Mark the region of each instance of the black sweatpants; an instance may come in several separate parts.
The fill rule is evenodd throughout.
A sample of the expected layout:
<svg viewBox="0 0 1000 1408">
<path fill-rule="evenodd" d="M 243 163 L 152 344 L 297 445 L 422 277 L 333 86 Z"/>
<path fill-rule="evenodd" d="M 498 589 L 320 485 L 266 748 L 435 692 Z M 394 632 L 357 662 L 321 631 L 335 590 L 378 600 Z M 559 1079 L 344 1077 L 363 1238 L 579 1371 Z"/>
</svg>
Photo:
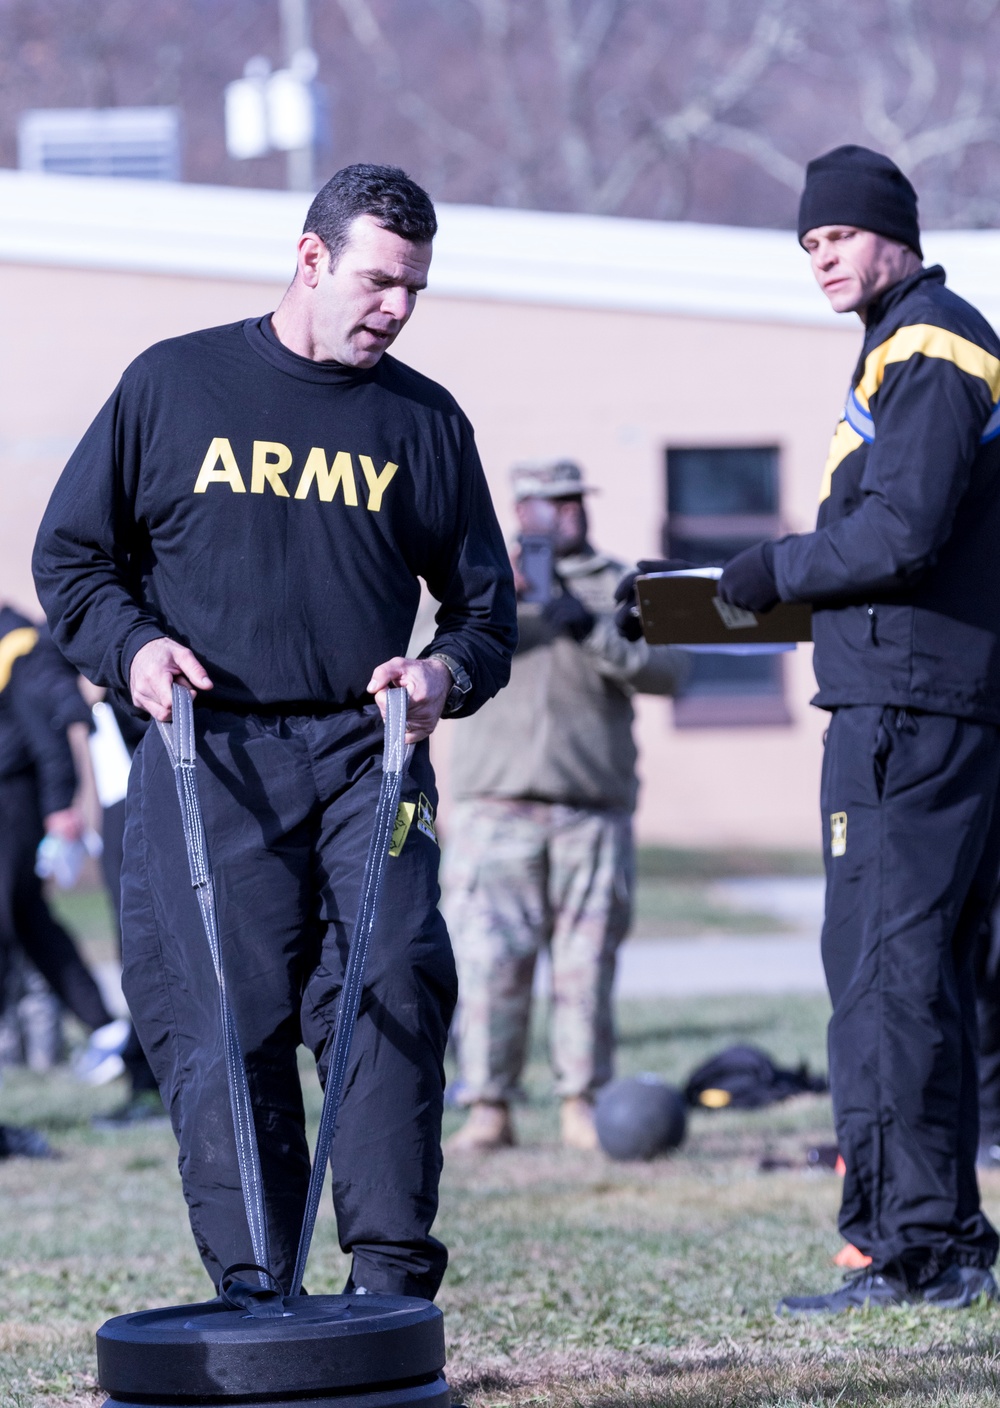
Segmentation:
<svg viewBox="0 0 1000 1408">
<path fill-rule="evenodd" d="M 995 894 L 992 910 L 980 927 L 977 944 L 975 966 L 979 1047 L 979 1085 L 980 1147 L 1000 1146 L 1000 890 Z"/>
<path fill-rule="evenodd" d="M 978 926 L 993 894 L 1000 855 L 1000 729 L 951 717 L 867 705 L 834 710 L 825 746 L 822 793 L 827 895 L 822 952 L 833 1008 L 829 1032 L 830 1077 L 838 1139 L 846 1166 L 839 1230 L 872 1259 L 875 1269 L 895 1271 L 917 1287 L 950 1262 L 989 1267 L 997 1256 L 998 1236 L 981 1210 L 975 1170 L 978 1130 L 973 953 Z"/>
<path fill-rule="evenodd" d="M 27 772 L 0 779 L 0 1004 L 5 994 L 9 953 L 19 946 L 62 1002 L 89 1030 L 99 1027 L 112 1020 L 99 989 L 68 932 L 51 914 L 41 881 L 35 873 L 36 850 L 45 832 L 34 774 Z"/>
<path fill-rule="evenodd" d="M 293 1268 L 309 1168 L 295 1048 L 303 1041 L 312 1049 L 324 1078 L 381 777 L 382 721 L 374 706 L 319 718 L 246 716 L 196 707 L 199 785 L 208 847 L 215 875 L 224 970 L 248 1072 L 261 1157 L 273 1272 L 287 1288 Z M 401 853 L 389 860 L 332 1153 L 334 1202 L 341 1246 L 353 1256 L 352 1281 L 373 1291 L 434 1297 L 446 1266 L 447 1252 L 429 1233 L 437 1211 L 445 1043 L 458 989 L 454 961 L 438 904 L 438 848 L 427 820 L 437 800 L 426 742 L 416 747 L 402 795 L 417 807 Z M 181 1176 L 197 1246 L 212 1280 L 231 1262 L 253 1260 L 241 1194 L 221 1036 L 216 981 L 189 874 L 173 772 L 158 732 L 150 728 L 136 755 L 130 779 L 122 883 L 124 991 L 178 1137 Z"/>
<path fill-rule="evenodd" d="M 102 809 L 101 834 L 103 846 L 101 857 L 101 865 L 106 888 L 113 907 L 120 958 L 122 949 L 121 934 L 121 877 L 123 856 L 126 803 L 124 799 Z M 157 1090 L 157 1082 L 143 1050 L 136 1028 L 133 1024 L 125 1047 L 121 1053 L 133 1096 Z"/>
</svg>

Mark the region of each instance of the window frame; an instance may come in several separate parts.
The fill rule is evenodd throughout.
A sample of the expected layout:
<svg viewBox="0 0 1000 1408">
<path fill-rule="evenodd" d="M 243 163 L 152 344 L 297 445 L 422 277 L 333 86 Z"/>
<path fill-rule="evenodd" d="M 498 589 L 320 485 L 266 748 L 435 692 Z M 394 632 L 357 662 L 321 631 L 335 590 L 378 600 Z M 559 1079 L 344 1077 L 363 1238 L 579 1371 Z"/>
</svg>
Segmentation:
<svg viewBox="0 0 1000 1408">
<path fill-rule="evenodd" d="M 664 557 L 683 556 L 677 545 L 725 540 L 740 542 L 740 549 L 782 534 L 781 501 L 783 450 L 779 442 L 729 443 L 668 443 L 663 450 L 664 513 L 661 534 Z M 775 505 L 772 511 L 756 513 L 704 514 L 670 512 L 670 456 L 693 452 L 708 454 L 719 452 L 766 452 L 773 456 Z M 794 721 L 787 700 L 787 672 L 783 653 L 773 656 L 774 688 L 757 691 L 711 691 L 681 695 L 671 701 L 674 728 L 789 726 Z"/>
</svg>

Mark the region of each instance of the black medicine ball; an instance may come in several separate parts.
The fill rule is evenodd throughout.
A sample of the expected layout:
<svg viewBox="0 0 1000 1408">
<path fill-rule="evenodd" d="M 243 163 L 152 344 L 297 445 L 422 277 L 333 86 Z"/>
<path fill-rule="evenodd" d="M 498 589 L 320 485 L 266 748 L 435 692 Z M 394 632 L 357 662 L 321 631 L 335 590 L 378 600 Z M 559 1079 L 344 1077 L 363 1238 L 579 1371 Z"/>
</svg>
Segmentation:
<svg viewBox="0 0 1000 1408">
<path fill-rule="evenodd" d="M 600 1089 L 595 1102 L 595 1125 L 602 1149 L 611 1157 L 618 1160 L 649 1159 L 680 1146 L 686 1131 L 686 1106 L 681 1092 L 649 1073 L 615 1080 Z"/>
</svg>

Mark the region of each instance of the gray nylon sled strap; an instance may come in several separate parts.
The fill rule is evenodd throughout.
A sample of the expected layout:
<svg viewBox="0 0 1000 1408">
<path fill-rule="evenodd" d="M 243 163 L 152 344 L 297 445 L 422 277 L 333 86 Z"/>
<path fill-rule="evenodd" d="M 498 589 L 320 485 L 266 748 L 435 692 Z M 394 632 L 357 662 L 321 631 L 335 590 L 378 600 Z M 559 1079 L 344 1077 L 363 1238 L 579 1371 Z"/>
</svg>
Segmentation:
<svg viewBox="0 0 1000 1408">
<path fill-rule="evenodd" d="M 213 878 L 206 844 L 198 793 L 195 762 L 196 752 L 192 701 L 186 689 L 175 684 L 172 693 L 172 724 L 157 723 L 173 767 L 181 811 L 192 884 L 197 898 L 217 980 L 227 1073 L 241 1183 L 254 1260 L 258 1267 L 267 1268 L 270 1264 L 263 1189 L 251 1100 L 244 1061 L 226 989 L 219 937 Z M 261 1287 L 270 1285 L 270 1277 L 260 1274 Z"/>
<path fill-rule="evenodd" d="M 367 857 L 356 920 L 349 948 L 306 1203 L 290 1294 L 297 1297 L 300 1293 L 329 1159 L 352 1039 L 360 1004 L 365 967 L 400 798 L 402 779 L 410 756 L 405 746 L 407 694 L 404 688 L 389 688 L 386 693 L 385 737 L 382 778 L 374 828 Z"/>
</svg>

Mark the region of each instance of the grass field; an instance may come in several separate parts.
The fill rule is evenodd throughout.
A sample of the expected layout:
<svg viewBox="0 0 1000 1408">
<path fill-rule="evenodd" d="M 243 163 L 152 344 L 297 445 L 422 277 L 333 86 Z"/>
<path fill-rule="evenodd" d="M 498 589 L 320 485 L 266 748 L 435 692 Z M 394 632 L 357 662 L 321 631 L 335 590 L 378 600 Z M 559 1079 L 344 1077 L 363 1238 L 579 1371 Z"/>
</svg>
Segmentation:
<svg viewBox="0 0 1000 1408">
<path fill-rule="evenodd" d="M 719 902 L 713 883 L 735 877 L 809 876 L 822 874 L 822 857 L 811 852 L 773 852 L 738 850 L 700 851 L 661 847 L 641 847 L 638 852 L 633 936 L 666 938 L 695 936 L 709 932 L 746 934 L 779 932 L 786 926 L 778 916 Z M 107 961 L 116 956 L 108 924 L 108 905 L 103 890 L 80 890 L 66 894 L 54 892 L 53 903 L 74 932 L 83 939 L 92 960 Z"/>
<path fill-rule="evenodd" d="M 831 1139 L 828 1101 L 809 1096 L 762 1113 L 695 1115 L 685 1146 L 672 1158 L 636 1167 L 560 1150 L 541 1046 L 537 1042 L 527 1083 L 531 1102 L 516 1112 L 523 1146 L 493 1157 L 454 1157 L 446 1166 L 439 1230 L 453 1257 L 442 1293 L 450 1353 L 449 1376 L 460 1398 L 478 1408 L 578 1408 L 812 1404 L 993 1405 L 1000 1382 L 1000 1309 L 935 1314 L 923 1308 L 853 1316 L 823 1324 L 778 1322 L 771 1308 L 782 1291 L 832 1286 L 838 1178 L 793 1167 L 762 1174 L 759 1161 L 800 1163 L 806 1145 Z M 40 1077 L 15 1071 L 0 1089 L 0 1120 L 41 1126 L 63 1155 L 52 1162 L 13 1160 L 0 1164 L 0 1405 L 90 1408 L 103 1401 L 94 1384 L 93 1331 L 105 1317 L 131 1309 L 204 1297 L 209 1288 L 190 1243 L 169 1129 L 158 1127 L 108 1134 L 91 1129 L 88 1116 L 119 1101 L 120 1089 L 83 1090 L 66 1076 Z M 721 998 L 629 1005 L 622 1010 L 621 1070 L 650 1070 L 678 1081 L 704 1056 L 734 1038 L 760 1042 L 782 1060 L 823 1065 L 824 1002 L 807 998 Z M 345 1272 L 328 1207 L 323 1209 L 308 1281 L 314 1292 L 339 1289 Z M 994 1216 L 1000 1214 L 999 1175 L 985 1189 Z M 311 1118 L 318 1114 L 317 1091 L 309 1079 Z"/>
</svg>

